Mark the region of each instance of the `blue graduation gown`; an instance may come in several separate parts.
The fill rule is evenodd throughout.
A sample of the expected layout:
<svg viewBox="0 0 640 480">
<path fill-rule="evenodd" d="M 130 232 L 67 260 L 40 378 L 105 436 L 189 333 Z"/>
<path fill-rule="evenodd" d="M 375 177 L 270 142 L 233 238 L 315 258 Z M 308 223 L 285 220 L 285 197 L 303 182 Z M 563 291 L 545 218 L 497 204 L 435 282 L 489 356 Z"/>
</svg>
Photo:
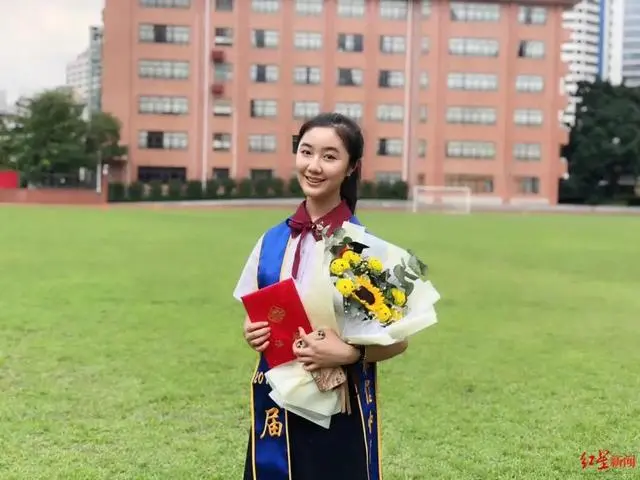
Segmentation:
<svg viewBox="0 0 640 480">
<path fill-rule="evenodd" d="M 326 429 L 281 408 L 269 397 L 270 388 L 263 375 L 269 369 L 261 354 L 251 382 L 251 420 L 252 424 L 245 463 L 244 480 L 381 480 L 380 438 L 376 397 L 376 365 L 358 363 L 347 368 L 351 414 L 337 414 L 332 417 L 330 428 Z M 262 242 L 258 269 L 258 287 L 262 288 L 279 281 L 283 261 L 290 234 L 289 226 L 284 222 L 270 229 L 265 235 Z M 349 221 L 359 224 L 355 216 Z"/>
</svg>

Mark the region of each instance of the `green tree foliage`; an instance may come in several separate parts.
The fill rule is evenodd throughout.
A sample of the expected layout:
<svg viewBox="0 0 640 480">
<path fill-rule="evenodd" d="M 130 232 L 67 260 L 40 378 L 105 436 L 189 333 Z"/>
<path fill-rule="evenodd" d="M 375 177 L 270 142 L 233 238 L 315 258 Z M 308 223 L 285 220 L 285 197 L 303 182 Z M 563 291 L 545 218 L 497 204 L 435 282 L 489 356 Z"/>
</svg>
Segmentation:
<svg viewBox="0 0 640 480">
<path fill-rule="evenodd" d="M 619 191 L 620 180 L 624 178 L 637 178 L 640 174 L 640 89 L 634 89 L 622 85 L 614 86 L 607 82 L 598 81 L 593 83 L 579 82 L 576 96 L 582 100 L 577 106 L 575 123 L 570 134 L 569 142 L 563 149 L 563 156 L 567 158 L 570 178 L 567 183 L 576 196 L 586 201 L 595 203 L 614 199 Z"/>
<path fill-rule="evenodd" d="M 83 117 L 84 105 L 76 102 L 68 91 L 60 89 L 46 91 L 31 98 L 23 98 L 18 102 L 16 114 L 4 119 L 0 126 L 0 163 L 19 171 L 24 181 L 36 184 L 47 175 L 52 174 L 75 175 L 81 167 L 95 168 L 99 159 L 107 160 L 123 155 L 127 150 L 120 146 L 120 122 L 110 115 L 103 113 L 94 114 L 88 123 Z"/>
</svg>

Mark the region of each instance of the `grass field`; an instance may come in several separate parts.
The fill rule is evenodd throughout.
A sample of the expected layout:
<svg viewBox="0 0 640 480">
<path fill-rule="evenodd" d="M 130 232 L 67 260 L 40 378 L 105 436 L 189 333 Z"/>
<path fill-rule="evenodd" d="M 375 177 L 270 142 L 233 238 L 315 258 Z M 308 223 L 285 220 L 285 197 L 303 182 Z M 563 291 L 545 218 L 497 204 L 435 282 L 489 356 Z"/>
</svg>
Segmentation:
<svg viewBox="0 0 640 480">
<path fill-rule="evenodd" d="M 7 480 L 66 479 L 240 479 L 247 440 L 248 388 L 255 357 L 242 342 L 242 309 L 230 296 L 247 254 L 262 231 L 286 214 L 278 211 L 229 211 L 39 208 L 0 208 L 0 479 Z M 579 454 L 607 449 L 613 454 L 640 455 L 640 340 L 640 219 L 628 217 L 482 215 L 460 216 L 413 216 L 409 214 L 362 212 L 361 219 L 380 236 L 416 250 L 431 267 L 431 278 L 444 297 L 439 306 L 440 323 L 415 337 L 406 355 L 381 365 L 381 398 L 385 479 L 554 479 L 565 480 L 602 474 L 593 467 L 583 471 Z M 640 467 L 609 472 L 617 478 L 637 478 Z"/>
</svg>

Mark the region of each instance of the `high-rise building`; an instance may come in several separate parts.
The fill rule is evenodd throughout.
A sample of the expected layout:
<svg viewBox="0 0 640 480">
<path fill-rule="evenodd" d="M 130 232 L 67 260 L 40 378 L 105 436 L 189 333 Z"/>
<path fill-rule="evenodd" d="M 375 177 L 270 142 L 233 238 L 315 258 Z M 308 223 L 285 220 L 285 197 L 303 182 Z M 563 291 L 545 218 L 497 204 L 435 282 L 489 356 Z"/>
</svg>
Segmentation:
<svg viewBox="0 0 640 480">
<path fill-rule="evenodd" d="M 562 114 L 562 121 L 572 126 L 575 119 L 576 104 L 581 100 L 575 95 L 577 88 L 577 83 L 582 81 L 593 82 L 601 76 L 602 52 L 602 39 L 604 35 L 605 19 L 601 17 L 601 3 L 606 0 L 582 0 L 563 14 L 563 25 L 571 34 L 570 40 L 562 46 L 562 60 L 567 63 L 569 71 L 564 80 L 564 87 L 569 98 L 567 107 Z"/>
<path fill-rule="evenodd" d="M 624 80 L 626 85 L 632 87 L 640 87 L 640 0 L 608 0 L 608 6 L 606 10 L 610 17 L 607 21 L 609 31 L 606 41 L 608 65 L 606 71 L 608 80 L 615 84 L 619 84 Z"/>
<path fill-rule="evenodd" d="M 86 104 L 93 111 L 100 109 L 101 93 L 102 31 L 102 27 L 95 26 L 91 26 L 89 30 L 89 47 L 81 53 L 71 62 L 67 65 L 66 74 L 66 85 L 72 88 L 77 100 Z"/>
<path fill-rule="evenodd" d="M 259 178 L 274 176 L 287 179 L 293 174 L 292 146 L 299 126 L 306 119 L 324 111 L 339 111 L 355 119 L 363 126 L 366 142 L 362 176 L 371 180 L 405 179 L 410 185 L 469 186 L 478 202 L 556 202 L 558 182 L 565 169 L 558 152 L 568 136 L 557 117 L 568 101 L 558 88 L 568 69 L 561 59 L 561 45 L 570 38 L 562 23 L 562 12 L 573 0 L 556 0 L 489 3 L 405 0 L 134 0 L 105 0 L 102 107 L 123 121 L 122 139 L 129 147 L 129 159 L 110 170 L 125 181 L 205 180 L 212 177 Z"/>
</svg>

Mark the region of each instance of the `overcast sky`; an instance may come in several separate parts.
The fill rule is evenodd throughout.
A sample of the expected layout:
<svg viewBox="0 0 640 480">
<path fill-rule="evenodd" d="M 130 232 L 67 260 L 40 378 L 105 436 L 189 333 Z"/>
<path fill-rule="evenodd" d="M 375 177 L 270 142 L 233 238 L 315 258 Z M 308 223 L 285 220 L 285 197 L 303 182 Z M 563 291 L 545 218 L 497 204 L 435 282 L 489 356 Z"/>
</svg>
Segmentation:
<svg viewBox="0 0 640 480">
<path fill-rule="evenodd" d="M 14 102 L 20 95 L 30 95 L 36 91 L 65 84 L 65 65 L 88 47 L 89 37 L 89 25 L 101 24 L 101 11 L 105 0 L 0 0 L 0 90 L 6 90 L 10 102 Z"/>
</svg>

